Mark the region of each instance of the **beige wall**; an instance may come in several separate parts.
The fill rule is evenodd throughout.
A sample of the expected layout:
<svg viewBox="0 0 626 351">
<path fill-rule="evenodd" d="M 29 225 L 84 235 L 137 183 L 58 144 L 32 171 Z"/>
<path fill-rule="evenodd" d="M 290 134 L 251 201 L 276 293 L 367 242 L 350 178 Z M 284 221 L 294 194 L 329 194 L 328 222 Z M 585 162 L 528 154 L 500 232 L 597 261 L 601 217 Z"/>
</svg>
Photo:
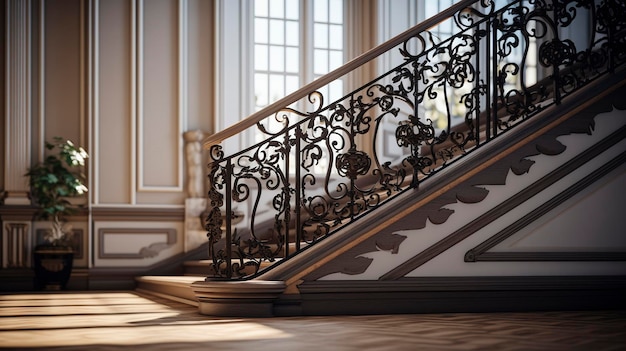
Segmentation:
<svg viewBox="0 0 626 351">
<path fill-rule="evenodd" d="M 30 67 L 32 85 L 31 104 L 31 163 L 37 162 L 43 158 L 43 141 L 58 136 L 70 139 L 86 148 L 90 155 L 87 168 L 89 193 L 82 201 L 89 206 L 88 215 L 71 219 L 78 226 L 84 229 L 84 257 L 78 266 L 146 266 L 182 252 L 184 237 L 184 209 L 186 196 L 186 166 L 183 136 L 184 131 L 199 129 L 209 133 L 213 131 L 214 2 L 204 0 L 31 0 L 31 19 L 32 61 Z M 104 243 L 129 241 L 139 250 L 154 243 L 146 242 L 147 238 L 160 238 L 164 232 L 175 234 L 156 255 L 120 260 L 110 253 L 120 248 L 100 247 Z M 0 163 L 4 171 L 0 175 L 0 190 L 5 190 L 5 172 L 22 175 L 26 170 L 5 170 L 6 158 L 5 131 L 8 123 L 5 106 L 5 83 L 0 86 L 0 136 Z M 5 82 L 6 32 L 6 9 L 10 0 L 0 0 L 0 45 L 2 49 L 0 79 Z M 8 206 L 0 206 L 0 221 L 16 220 Z M 30 222 L 31 235 L 43 224 Z M 105 240 L 99 240 L 98 233 L 103 233 Z"/>
<path fill-rule="evenodd" d="M 213 128 L 213 1 L 191 0 L 47 0 L 31 2 L 32 61 L 30 67 L 32 86 L 31 105 L 32 163 L 43 157 L 43 141 L 62 136 L 85 146 L 91 154 L 90 171 L 91 205 L 153 205 L 182 206 L 185 198 L 185 165 L 182 134 L 187 130 L 200 129 L 210 133 Z M 0 45 L 5 53 L 6 9 L 9 0 L 0 0 Z M 0 129 L 4 138 L 6 125 L 5 84 L 1 84 L 0 99 L 2 118 Z M 0 77 L 5 81 L 5 54 L 0 57 Z M 5 165 L 5 142 L 0 144 L 0 164 Z M 4 189 L 4 171 L 0 177 L 0 189 Z"/>
<path fill-rule="evenodd" d="M 0 166 L 3 170 L 0 174 L 0 191 L 4 190 L 4 175 L 5 163 L 4 159 L 5 151 L 5 115 L 6 111 L 5 98 L 5 83 L 0 84 L 0 115 L 2 118 L 0 121 L 0 138 L 3 142 L 0 143 Z M 5 4 L 6 0 L 0 0 L 0 48 L 3 54 L 0 57 L 0 67 L 5 67 L 6 64 L 5 59 L 6 47 L 5 49 L 6 41 L 6 31 L 5 33 L 6 21 Z M 0 68 L 0 82 L 5 82 L 6 80 L 5 70 Z"/>
<path fill-rule="evenodd" d="M 92 39 L 96 46 L 88 53 L 93 56 L 93 77 L 96 82 L 92 96 L 95 105 L 91 116 L 95 131 L 92 152 L 97 154 L 93 161 L 95 190 L 92 195 L 94 205 L 182 205 L 185 197 L 185 174 L 182 132 L 192 129 L 211 130 L 212 93 L 212 5 L 210 1 L 185 1 L 169 0 L 135 1 L 116 0 L 98 2 L 94 8 L 97 21 Z"/>
<path fill-rule="evenodd" d="M 44 10 L 43 27 L 43 55 L 42 59 L 43 75 L 43 120 L 44 140 L 51 140 L 56 136 L 62 136 L 82 145 L 86 142 L 82 131 L 85 120 L 85 116 L 82 109 L 83 105 L 82 95 L 82 56 L 81 51 L 84 45 L 81 41 L 82 30 L 80 13 L 81 9 L 81 0 L 54 0 L 43 2 Z M 37 155 L 34 155 L 33 160 L 37 160 Z"/>
<path fill-rule="evenodd" d="M 91 36 L 92 45 L 91 50 L 96 51 L 91 58 L 92 89 L 91 94 L 92 102 L 91 111 L 95 133 L 91 146 L 94 188 L 92 195 L 94 203 L 123 204 L 131 203 L 132 176 L 131 171 L 131 143 L 133 139 L 130 128 L 131 124 L 131 52 L 131 31 L 130 2 L 121 0 L 99 2 L 92 19 L 95 32 Z"/>
</svg>

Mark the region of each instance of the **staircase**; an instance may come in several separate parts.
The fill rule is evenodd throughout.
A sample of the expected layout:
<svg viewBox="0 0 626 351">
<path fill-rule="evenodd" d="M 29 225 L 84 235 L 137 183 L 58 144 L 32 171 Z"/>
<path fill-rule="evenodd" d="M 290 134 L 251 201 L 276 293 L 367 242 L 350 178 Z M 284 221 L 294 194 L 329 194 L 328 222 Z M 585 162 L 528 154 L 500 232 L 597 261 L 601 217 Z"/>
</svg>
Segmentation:
<svg viewBox="0 0 626 351">
<path fill-rule="evenodd" d="M 139 289 L 198 306 L 203 314 L 256 316 L 318 314 L 343 314 L 626 307 L 626 239 L 616 229 L 624 223 L 612 208 L 620 207 L 620 196 L 611 195 L 623 191 L 626 77 L 626 23 L 616 13 L 626 13 L 626 4 L 616 1 L 542 3 L 462 1 L 235 125 L 208 138 L 205 144 L 211 153 L 208 229 L 210 259 L 185 263 L 185 276 L 150 276 L 137 278 Z M 402 63 L 337 101 L 326 102 L 319 89 L 380 55 L 399 54 Z M 231 155 L 220 143 L 251 127 L 267 136 L 267 140 Z M 589 28 L 586 47 L 578 47 L 565 34 L 570 27 Z M 458 31 L 449 38 L 436 38 L 430 28 L 441 23 L 451 23 Z M 577 224 L 585 209 L 601 219 L 584 231 L 585 220 Z M 531 61 L 543 68 L 529 83 Z M 389 152 L 391 136 L 398 147 Z M 308 106 L 297 111 L 293 106 Z"/>
</svg>

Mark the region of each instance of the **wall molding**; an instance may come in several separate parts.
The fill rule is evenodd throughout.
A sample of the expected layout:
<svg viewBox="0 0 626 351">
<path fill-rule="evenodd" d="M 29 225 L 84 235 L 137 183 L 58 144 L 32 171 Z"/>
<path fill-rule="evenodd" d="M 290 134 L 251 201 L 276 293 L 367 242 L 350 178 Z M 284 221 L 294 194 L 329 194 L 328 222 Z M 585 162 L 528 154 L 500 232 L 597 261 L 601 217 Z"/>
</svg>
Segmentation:
<svg viewBox="0 0 626 351">
<path fill-rule="evenodd" d="M 31 231 L 32 223 L 25 221 L 9 221 L 5 220 L 2 223 L 0 242 L 0 268 L 26 268 L 31 266 L 32 247 L 31 242 Z"/>
<path fill-rule="evenodd" d="M 183 178 L 183 173 L 184 165 L 183 160 L 184 142 L 183 133 L 187 130 L 188 110 L 188 57 L 189 53 L 188 48 L 188 38 L 189 34 L 188 21 L 188 0 L 178 0 L 178 60 L 177 64 L 178 68 L 178 94 L 177 98 L 178 108 L 178 144 L 179 154 L 178 158 L 179 162 L 178 185 L 179 191 L 182 191 L 184 186 Z"/>
<path fill-rule="evenodd" d="M 31 203 L 27 195 L 29 190 L 28 185 L 23 175 L 31 165 L 32 102 L 32 39 L 32 3 L 28 1 L 6 0 L 4 5 L 6 10 L 6 24 L 5 73 L 5 126 L 4 189 L 7 193 L 3 204 L 10 205 L 27 205 Z"/>
<path fill-rule="evenodd" d="M 132 72 L 131 86 L 132 96 L 131 127 L 133 151 L 132 170 L 133 185 L 132 204 L 136 203 L 137 192 L 180 192 L 184 190 L 183 163 L 183 152 L 184 145 L 182 134 L 185 130 L 187 117 L 187 40 L 188 36 L 187 17 L 187 0 L 177 0 L 177 84 L 176 88 L 177 114 L 176 118 L 177 124 L 176 136 L 177 144 L 176 162 L 178 167 L 176 185 L 164 186 L 144 185 L 144 157 L 145 151 L 143 143 L 144 111 L 144 45 L 145 29 L 144 16 L 145 0 L 133 0 L 131 7 L 132 28 L 131 32 L 132 38 L 131 72 Z"/>
<path fill-rule="evenodd" d="M 170 0 L 176 2 L 176 12 L 177 24 L 171 28 L 176 34 L 178 48 L 176 56 L 178 74 L 172 90 L 172 95 L 178 103 L 176 118 L 177 130 L 171 132 L 176 134 L 176 143 L 171 145 L 177 149 L 173 154 L 176 158 L 172 160 L 176 168 L 175 184 L 160 186 L 146 185 L 143 179 L 145 175 L 143 165 L 144 161 L 142 140 L 144 115 L 144 45 L 145 28 L 144 17 L 144 6 L 149 5 L 145 0 L 132 0 L 122 5 L 129 12 L 130 43 L 128 61 L 130 72 L 127 83 L 130 87 L 128 136 L 129 140 L 128 199 L 123 204 L 136 205 L 141 202 L 140 193 L 180 193 L 184 191 L 184 144 L 182 134 L 187 124 L 188 105 L 187 100 L 187 81 L 188 75 L 186 62 L 188 57 L 188 26 L 187 22 L 188 8 L 188 0 Z M 100 0 L 90 0 L 86 5 L 86 50 L 86 105 L 85 109 L 91 122 L 84 126 L 88 147 L 93 160 L 99 160 L 101 136 L 94 131 L 100 123 L 100 61 L 100 35 L 101 6 Z M 89 162 L 89 181 L 94 192 L 89 191 L 90 203 L 101 204 L 99 177 L 101 166 L 98 162 Z"/>
<path fill-rule="evenodd" d="M 39 127 L 38 132 L 39 145 L 38 160 L 44 160 L 45 154 L 45 100 L 45 51 L 46 47 L 45 42 L 46 37 L 45 34 L 45 0 L 40 0 L 39 5 L 39 40 L 38 67 L 39 71 L 38 84 L 39 84 L 38 89 L 39 98 L 38 105 L 38 119 Z"/>
<path fill-rule="evenodd" d="M 88 123 L 86 127 L 88 149 L 91 157 L 91 161 L 87 163 L 87 182 L 91 189 L 87 193 L 87 202 L 90 206 L 98 203 L 98 199 L 99 187 L 97 174 L 99 162 L 95 162 L 99 155 L 98 144 L 99 133 L 95 132 L 99 123 L 98 119 L 98 78 L 99 76 L 97 55 L 98 51 L 98 28 L 99 24 L 98 19 L 98 0 L 88 0 L 86 7 L 86 22 L 85 26 L 86 34 L 86 63 L 85 72 L 86 76 L 84 82 L 86 91 L 85 112 Z M 93 225 L 89 224 L 87 230 L 87 244 L 89 248 L 86 254 L 87 261 L 86 266 L 91 266 L 93 259 Z M 88 223 L 92 223 L 92 216 L 90 211 L 87 218 Z"/>
<path fill-rule="evenodd" d="M 99 133 L 94 132 L 99 125 L 99 0 L 90 0 L 88 6 L 88 46 L 87 63 L 88 79 L 87 114 L 90 121 L 93 121 L 88 124 L 88 144 L 92 160 L 98 160 L 99 156 Z M 88 182 L 93 190 L 87 193 L 89 203 L 95 204 L 99 203 L 99 183 L 98 179 L 99 169 L 99 162 L 88 162 L 89 169 L 88 176 Z"/>
<path fill-rule="evenodd" d="M 130 201 L 131 204 L 136 204 L 137 187 L 140 182 L 138 176 L 138 166 L 141 161 L 138 161 L 138 144 L 140 145 L 142 139 L 137 140 L 138 136 L 139 121 L 143 112 L 143 97 L 141 96 L 143 89 L 143 81 L 141 61 L 143 60 L 143 0 L 131 0 L 131 61 L 130 65 L 131 73 L 131 109 L 130 114 L 131 118 L 131 140 L 130 144 L 131 148 Z"/>
<path fill-rule="evenodd" d="M 157 256 L 159 252 L 164 250 L 174 245 L 177 241 L 177 231 L 173 228 L 100 228 L 97 233 L 98 247 L 98 259 L 143 259 Z M 141 248 L 137 253 L 107 253 L 104 246 L 105 236 L 110 235 L 118 235 L 122 236 L 137 235 L 152 235 L 155 234 L 166 234 L 166 242 L 157 242 Z"/>
<path fill-rule="evenodd" d="M 86 5 L 85 1 L 81 1 L 79 5 L 80 16 L 79 21 L 80 30 L 79 37 L 79 60 L 80 64 L 79 71 L 79 108 L 80 112 L 79 125 L 79 140 L 80 145 L 85 145 L 88 139 L 87 132 L 87 121 L 85 117 L 87 114 L 87 94 L 86 90 L 87 84 L 87 70 L 85 58 L 87 55 L 87 47 L 86 38 L 89 38 L 86 34 L 87 30 Z"/>
<path fill-rule="evenodd" d="M 92 221 L 169 221 L 184 222 L 185 207 L 134 207 L 123 206 L 121 207 L 91 207 Z"/>
</svg>

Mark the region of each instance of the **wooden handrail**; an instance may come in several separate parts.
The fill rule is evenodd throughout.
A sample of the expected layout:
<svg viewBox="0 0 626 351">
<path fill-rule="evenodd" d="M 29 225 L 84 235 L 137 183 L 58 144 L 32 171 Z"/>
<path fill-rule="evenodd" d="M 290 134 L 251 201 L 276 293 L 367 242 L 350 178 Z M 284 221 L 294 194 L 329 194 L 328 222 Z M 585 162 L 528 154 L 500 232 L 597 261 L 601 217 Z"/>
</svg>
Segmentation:
<svg viewBox="0 0 626 351">
<path fill-rule="evenodd" d="M 204 148 L 207 149 L 214 145 L 255 125 L 263 119 L 276 113 L 285 107 L 305 97 L 312 92 L 367 63 L 377 57 L 416 35 L 436 25 L 477 1 L 478 0 L 461 0 L 434 16 L 429 18 L 378 46 L 371 49 L 351 60 L 344 65 L 315 80 L 292 93 L 244 119 L 204 139 L 203 144 Z"/>
</svg>

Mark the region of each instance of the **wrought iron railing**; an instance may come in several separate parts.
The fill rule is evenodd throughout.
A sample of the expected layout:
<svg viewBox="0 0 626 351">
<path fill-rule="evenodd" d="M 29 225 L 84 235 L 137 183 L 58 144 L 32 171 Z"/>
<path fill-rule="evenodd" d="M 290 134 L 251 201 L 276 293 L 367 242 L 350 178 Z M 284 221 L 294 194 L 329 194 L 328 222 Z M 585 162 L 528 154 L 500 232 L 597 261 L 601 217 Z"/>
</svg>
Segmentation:
<svg viewBox="0 0 626 351">
<path fill-rule="evenodd" d="M 284 260 L 362 217 L 371 213 L 395 196 L 419 185 L 422 181 L 552 104 L 559 104 L 563 98 L 602 75 L 615 70 L 626 61 L 625 3 L 619 0 L 505 1 L 461 1 L 461 2 L 252 116 L 236 126 L 209 138 L 206 143 L 211 155 L 209 200 L 210 208 L 206 223 L 214 272 L 212 279 L 247 279 L 278 260 Z M 400 55 L 397 64 L 378 77 L 340 98 L 330 101 L 321 93 L 323 86 L 377 57 L 386 57 L 377 62 L 393 62 L 393 55 Z M 227 155 L 219 142 L 248 126 L 264 136 L 264 141 Z M 440 28 L 454 28 L 453 34 L 445 35 Z"/>
</svg>

